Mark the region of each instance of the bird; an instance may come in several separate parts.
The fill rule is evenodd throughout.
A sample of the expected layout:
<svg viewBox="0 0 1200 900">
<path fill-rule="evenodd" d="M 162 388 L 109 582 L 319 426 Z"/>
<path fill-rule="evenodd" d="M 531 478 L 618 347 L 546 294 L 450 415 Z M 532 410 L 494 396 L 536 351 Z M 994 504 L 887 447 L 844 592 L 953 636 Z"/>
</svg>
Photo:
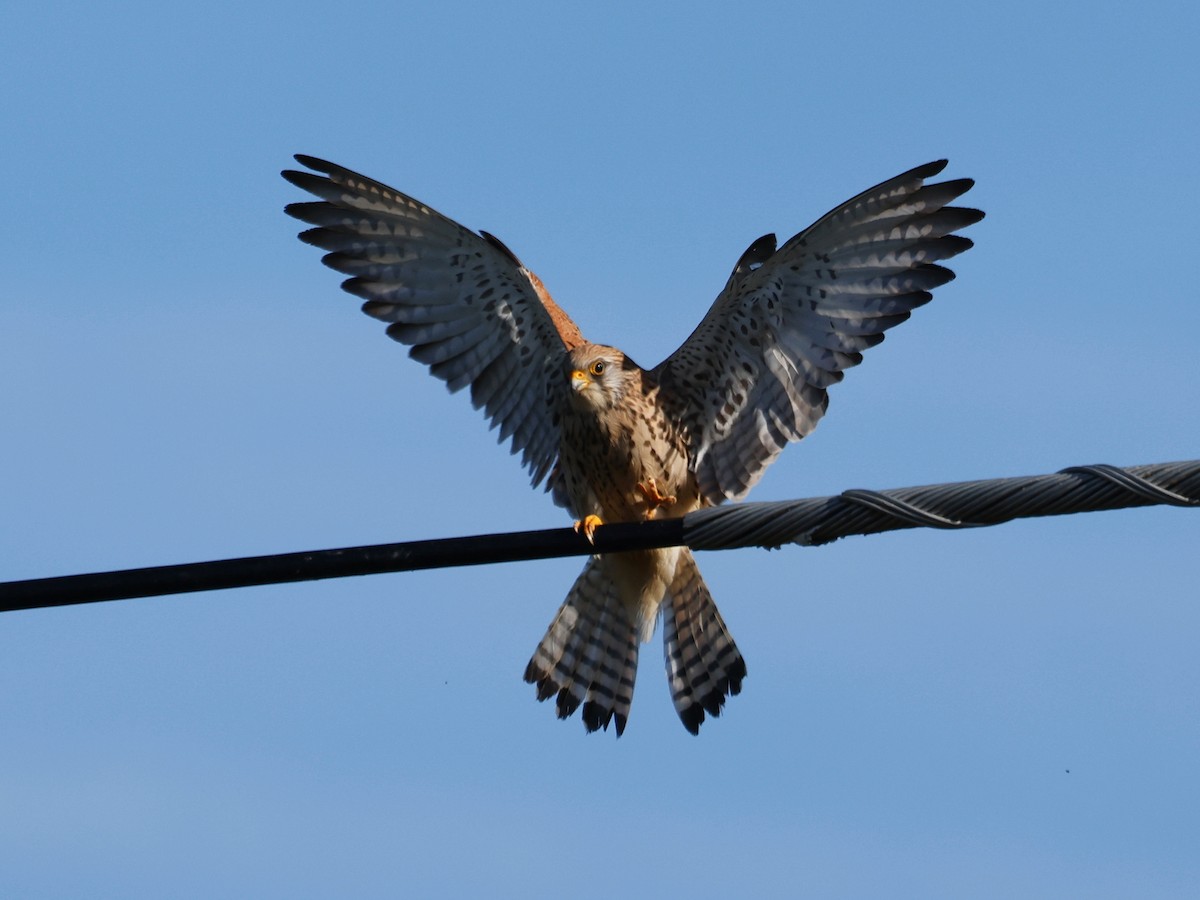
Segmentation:
<svg viewBox="0 0 1200 900">
<path fill-rule="evenodd" d="M 656 367 L 644 369 L 616 347 L 588 341 L 539 280 L 504 243 L 486 231 L 472 231 L 402 192 L 321 158 L 295 155 L 304 170 L 284 169 L 283 178 L 317 199 L 287 204 L 284 212 L 310 226 L 299 239 L 324 251 L 323 263 L 348 277 L 342 288 L 363 301 L 362 312 L 387 324 L 386 332 L 454 392 L 465 390 L 527 470 L 535 488 L 542 484 L 590 542 L 601 524 L 669 518 L 744 497 L 786 445 L 807 436 L 826 412 L 829 387 L 954 275 L 943 263 L 974 244 L 956 232 L 983 219 L 981 210 L 950 205 L 975 184 L 966 178 L 927 183 L 948 165 L 945 159 L 912 168 L 843 202 L 781 245 L 772 233 L 754 240 L 737 260 L 725 285 L 691 335 Z M 591 555 L 525 668 L 524 677 L 564 720 L 580 709 L 585 731 L 625 730 L 631 707 L 641 644 L 649 642 L 661 619 L 666 673 L 674 709 L 691 735 L 741 690 L 747 667 L 688 547 Z"/>
</svg>

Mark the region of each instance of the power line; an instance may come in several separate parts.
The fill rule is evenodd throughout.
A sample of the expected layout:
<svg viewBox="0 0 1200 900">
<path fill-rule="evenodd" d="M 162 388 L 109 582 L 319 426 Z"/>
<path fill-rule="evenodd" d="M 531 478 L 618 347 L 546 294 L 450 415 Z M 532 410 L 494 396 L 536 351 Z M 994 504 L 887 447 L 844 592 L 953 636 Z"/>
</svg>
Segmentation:
<svg viewBox="0 0 1200 900">
<path fill-rule="evenodd" d="M 250 586 L 423 569 L 517 561 L 686 545 L 698 550 L 723 550 L 754 546 L 777 547 L 791 543 L 812 547 L 847 536 L 919 527 L 949 529 L 989 526 L 1021 518 L 1155 505 L 1200 506 L 1200 460 L 1122 468 L 1104 465 L 1070 467 L 1056 474 L 953 483 L 879 491 L 855 489 L 834 496 L 787 501 L 737 504 L 700 510 L 679 519 L 600 526 L 593 546 L 569 528 L 473 536 L 250 557 L 0 583 L 0 612 Z"/>
<path fill-rule="evenodd" d="M 776 547 L 791 543 L 814 547 L 843 537 L 918 527 L 953 529 L 992 526 L 1020 518 L 1058 515 L 1164 504 L 1189 507 L 1200 506 L 1200 460 L 1119 468 L 1107 465 L 1074 466 L 1054 474 L 961 482 L 881 491 L 849 490 L 831 497 L 768 503 L 748 503 L 699 510 L 684 518 L 684 541 L 695 550 L 728 549 L 751 546 Z"/>
</svg>

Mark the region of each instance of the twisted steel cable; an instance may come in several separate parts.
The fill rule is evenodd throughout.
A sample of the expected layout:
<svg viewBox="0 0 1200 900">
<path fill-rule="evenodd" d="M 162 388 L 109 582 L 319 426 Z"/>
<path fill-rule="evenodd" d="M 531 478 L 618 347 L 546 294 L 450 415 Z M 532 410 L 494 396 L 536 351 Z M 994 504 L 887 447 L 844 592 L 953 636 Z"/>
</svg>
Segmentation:
<svg viewBox="0 0 1200 900">
<path fill-rule="evenodd" d="M 684 518 L 684 541 L 695 550 L 712 550 L 751 546 L 778 547 L 789 542 L 814 547 L 846 536 L 920 527 L 951 529 L 990 526 L 1021 518 L 1154 505 L 1200 506 L 1200 460 L 1119 468 L 1104 464 L 1070 467 L 1055 474 L 974 481 L 878 491 L 854 489 L 835 496 L 782 502 L 750 503 L 699 510 Z"/>
<path fill-rule="evenodd" d="M 755 546 L 774 548 L 790 543 L 814 547 L 846 536 L 920 527 L 947 529 L 982 527 L 1022 518 L 1165 504 L 1184 507 L 1200 507 L 1200 460 L 1117 468 L 1109 465 L 1074 466 L 1050 475 L 994 479 L 877 491 L 853 489 L 836 496 L 776 502 L 748 503 L 699 510 L 679 519 L 602 526 L 596 530 L 594 546 L 569 528 L 364 546 L 65 576 L 0 583 L 0 612 L 131 598 L 389 572 L 646 549 L 686 544 L 695 550 L 721 550 Z"/>
</svg>

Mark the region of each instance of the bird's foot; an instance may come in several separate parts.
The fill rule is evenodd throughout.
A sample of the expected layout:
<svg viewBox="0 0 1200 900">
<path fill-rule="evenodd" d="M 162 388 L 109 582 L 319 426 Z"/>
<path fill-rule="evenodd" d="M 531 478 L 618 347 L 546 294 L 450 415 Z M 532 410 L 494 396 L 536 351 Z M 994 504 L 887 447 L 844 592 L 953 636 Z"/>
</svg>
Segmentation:
<svg viewBox="0 0 1200 900">
<path fill-rule="evenodd" d="M 595 528 L 603 523 L 598 515 L 590 514 L 574 523 L 574 529 L 577 533 L 581 533 L 586 537 L 589 542 L 594 544 L 594 534 Z"/>
<path fill-rule="evenodd" d="M 637 484 L 637 488 L 644 498 L 648 507 L 646 514 L 647 519 L 651 519 L 658 507 L 665 505 L 674 505 L 677 499 L 674 495 L 665 495 L 661 493 L 654 478 L 650 478 Z"/>
</svg>

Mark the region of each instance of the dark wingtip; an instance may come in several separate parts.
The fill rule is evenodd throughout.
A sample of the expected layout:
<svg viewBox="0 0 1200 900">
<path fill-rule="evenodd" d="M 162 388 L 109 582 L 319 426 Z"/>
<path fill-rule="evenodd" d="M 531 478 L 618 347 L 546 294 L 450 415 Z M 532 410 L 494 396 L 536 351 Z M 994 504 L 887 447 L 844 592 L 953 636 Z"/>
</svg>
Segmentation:
<svg viewBox="0 0 1200 900">
<path fill-rule="evenodd" d="M 960 254 L 970 249 L 974 246 L 974 240 L 960 235 L 946 235 L 939 239 L 943 246 L 951 248 L 944 258 L 949 258 Z"/>
<path fill-rule="evenodd" d="M 329 173 L 338 168 L 336 165 L 320 158 L 304 154 L 294 154 L 294 159 L 302 165 L 314 170 Z"/>
<path fill-rule="evenodd" d="M 283 170 L 280 175 L 293 185 L 311 193 L 318 194 L 323 187 L 329 185 L 329 181 L 326 177 L 309 172 L 294 170 Z"/>
<path fill-rule="evenodd" d="M 908 174 L 922 178 L 927 178 L 938 174 L 945 169 L 948 164 L 948 159 L 944 159 L 935 160 L 912 169 Z"/>
<path fill-rule="evenodd" d="M 305 190 L 304 179 L 311 179 L 315 177 L 312 173 L 289 169 L 285 169 L 280 172 L 281 176 L 290 183 Z"/>
<path fill-rule="evenodd" d="M 975 184 L 974 179 L 968 178 L 961 178 L 959 179 L 953 179 L 931 185 L 930 188 L 935 189 L 941 194 L 946 197 L 946 202 L 959 198 L 970 190 Z"/>
<path fill-rule="evenodd" d="M 931 263 L 921 263 L 912 267 L 911 271 L 920 273 L 926 276 L 927 280 L 920 293 L 927 293 L 933 289 L 940 287 L 952 281 L 957 277 L 954 271 L 946 267 Z"/>
<path fill-rule="evenodd" d="M 297 237 L 302 242 L 314 246 L 321 247 L 321 234 L 326 233 L 324 229 L 318 228 L 312 228 L 298 233 Z M 291 209 L 300 204 L 290 204 L 285 209 L 285 213 L 297 218 L 303 218 Z"/>
</svg>

